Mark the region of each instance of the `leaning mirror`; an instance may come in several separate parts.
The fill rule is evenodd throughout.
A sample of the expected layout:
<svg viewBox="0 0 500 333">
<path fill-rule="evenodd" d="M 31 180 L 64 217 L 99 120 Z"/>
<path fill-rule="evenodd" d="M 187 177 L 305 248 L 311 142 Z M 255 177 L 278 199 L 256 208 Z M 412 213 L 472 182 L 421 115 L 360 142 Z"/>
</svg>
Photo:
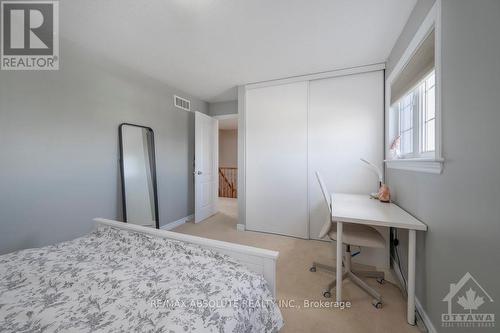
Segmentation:
<svg viewBox="0 0 500 333">
<path fill-rule="evenodd" d="M 154 134 L 152 128 L 132 124 L 124 123 L 119 126 L 119 135 L 122 191 L 123 213 L 124 222 L 155 228 L 159 228 L 155 159 Z"/>
</svg>

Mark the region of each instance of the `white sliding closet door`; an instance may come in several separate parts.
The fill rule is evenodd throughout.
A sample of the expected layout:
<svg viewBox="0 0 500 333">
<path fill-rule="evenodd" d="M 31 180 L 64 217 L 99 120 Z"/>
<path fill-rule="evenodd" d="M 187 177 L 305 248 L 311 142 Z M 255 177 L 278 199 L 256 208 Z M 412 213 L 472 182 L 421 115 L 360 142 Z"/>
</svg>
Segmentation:
<svg viewBox="0 0 500 333">
<path fill-rule="evenodd" d="M 382 168 L 383 158 L 383 71 L 372 72 L 310 81 L 309 94 L 309 195 L 310 217 L 310 238 L 317 239 L 321 228 L 328 217 L 328 211 L 315 175 L 315 171 L 319 171 L 323 177 L 328 188 L 332 192 L 341 192 L 365 194 L 378 190 L 378 178 L 374 172 L 361 162 L 359 158 L 365 158 Z M 372 257 L 362 261 L 375 263 L 379 266 L 383 266 L 385 253 L 373 253 L 378 250 L 366 249 L 357 260 L 367 256 Z M 381 229 L 386 235 L 387 230 Z"/>
<path fill-rule="evenodd" d="M 304 238 L 308 238 L 307 130 L 308 82 L 300 82 L 276 86 L 248 89 L 246 96 L 245 125 L 246 129 L 246 229 L 280 234 Z"/>
</svg>

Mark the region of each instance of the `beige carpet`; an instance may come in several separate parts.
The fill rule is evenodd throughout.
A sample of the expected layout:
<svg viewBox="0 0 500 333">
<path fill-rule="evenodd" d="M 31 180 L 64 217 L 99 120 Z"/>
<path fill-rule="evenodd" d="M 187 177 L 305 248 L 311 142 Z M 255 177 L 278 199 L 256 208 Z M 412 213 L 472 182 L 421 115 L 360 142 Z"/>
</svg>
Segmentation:
<svg viewBox="0 0 500 333">
<path fill-rule="evenodd" d="M 284 327 L 281 332 L 379 332 L 383 333 L 394 332 L 400 333 L 407 332 L 419 332 L 418 328 L 406 324 L 406 304 L 399 289 L 391 283 L 379 284 L 373 279 L 364 280 L 383 295 L 384 305 L 383 309 L 375 309 L 371 304 L 371 297 L 364 293 L 349 281 L 344 282 L 343 292 L 344 300 L 352 302 L 352 308 L 343 310 L 330 308 L 303 308 L 304 300 L 324 300 L 333 302 L 334 298 L 326 299 L 322 297 L 323 288 L 332 280 L 333 276 L 327 273 L 318 271 L 314 273 L 308 271 L 313 260 L 334 265 L 334 251 L 330 243 L 247 231 L 242 232 L 236 230 L 237 218 L 237 205 L 235 199 L 221 199 L 219 205 L 220 213 L 198 224 L 187 223 L 178 227 L 173 231 L 278 251 L 280 255 L 277 263 L 277 300 L 295 300 L 295 306 L 300 304 L 301 308 L 281 308 L 285 323 Z"/>
</svg>

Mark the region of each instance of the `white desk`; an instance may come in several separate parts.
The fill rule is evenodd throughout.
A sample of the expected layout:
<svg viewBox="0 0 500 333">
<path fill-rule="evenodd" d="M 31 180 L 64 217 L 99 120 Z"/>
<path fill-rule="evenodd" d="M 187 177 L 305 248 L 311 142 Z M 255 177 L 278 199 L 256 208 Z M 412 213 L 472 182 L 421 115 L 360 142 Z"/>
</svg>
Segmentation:
<svg viewBox="0 0 500 333">
<path fill-rule="evenodd" d="M 332 209 L 332 221 L 337 222 L 336 279 L 336 302 L 342 301 L 342 268 L 343 244 L 342 240 L 343 222 L 348 223 L 368 224 L 368 225 L 400 228 L 409 230 L 408 257 L 408 297 L 407 320 L 409 324 L 415 325 L 415 271 L 416 249 L 416 230 L 427 231 L 427 226 L 415 218 L 393 203 L 383 203 L 376 199 L 372 199 L 367 195 L 359 195 L 334 193 L 331 195 Z"/>
</svg>

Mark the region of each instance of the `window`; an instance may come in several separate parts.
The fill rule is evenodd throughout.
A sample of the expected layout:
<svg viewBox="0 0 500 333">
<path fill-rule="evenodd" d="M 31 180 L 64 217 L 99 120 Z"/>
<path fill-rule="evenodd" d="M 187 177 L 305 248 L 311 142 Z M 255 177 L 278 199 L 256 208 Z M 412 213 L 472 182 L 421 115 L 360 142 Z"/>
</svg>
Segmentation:
<svg viewBox="0 0 500 333">
<path fill-rule="evenodd" d="M 422 103 L 423 107 L 422 114 L 422 152 L 435 152 L 435 84 L 435 75 L 434 70 L 424 81 L 422 84 Z"/>
<path fill-rule="evenodd" d="M 386 79 L 386 109 L 385 116 L 386 164 L 387 168 L 439 174 L 442 172 L 444 159 L 442 158 L 441 135 L 440 73 L 441 65 L 441 21 L 439 13 L 440 2 L 436 2 L 427 15 L 398 61 L 394 66 Z"/>
<path fill-rule="evenodd" d="M 413 91 L 404 96 L 397 104 L 399 119 L 399 128 L 400 148 L 400 152 L 403 156 L 407 156 L 413 154 L 413 142 L 414 134 L 413 121 L 416 97 L 416 93 Z"/>
<path fill-rule="evenodd" d="M 424 157 L 435 151 L 435 73 L 433 69 L 418 85 L 402 97 L 392 106 L 396 110 L 399 121 L 398 124 L 398 136 L 399 144 L 393 148 L 397 150 L 396 154 L 400 158 L 407 158 Z"/>
</svg>

